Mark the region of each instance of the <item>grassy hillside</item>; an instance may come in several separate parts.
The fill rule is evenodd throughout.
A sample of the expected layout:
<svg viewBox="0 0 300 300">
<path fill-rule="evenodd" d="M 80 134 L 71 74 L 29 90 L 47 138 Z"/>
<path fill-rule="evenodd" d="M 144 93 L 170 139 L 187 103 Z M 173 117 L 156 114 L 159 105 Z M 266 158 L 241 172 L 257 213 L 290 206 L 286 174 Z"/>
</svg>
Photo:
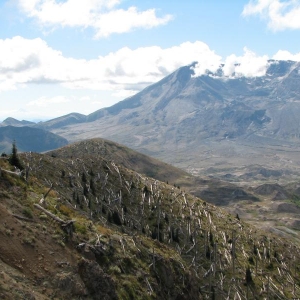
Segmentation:
<svg viewBox="0 0 300 300">
<path fill-rule="evenodd" d="M 300 249 L 289 240 L 261 231 L 232 215 L 185 192 L 179 188 L 138 173 L 101 156 L 102 146 L 87 142 L 81 156 L 77 154 L 76 146 L 72 155 L 59 155 L 73 149 L 68 147 L 49 155 L 27 153 L 21 154 L 21 159 L 27 168 L 23 178 L 13 174 L 14 170 L 4 158 L 0 160 L 1 171 L 0 182 L 0 215 L 4 226 L 0 228 L 0 260 L 2 272 L 0 278 L 0 296 L 5 299 L 196 299 L 264 299 L 291 299 L 300 297 L 300 272 L 299 267 Z"/>
</svg>

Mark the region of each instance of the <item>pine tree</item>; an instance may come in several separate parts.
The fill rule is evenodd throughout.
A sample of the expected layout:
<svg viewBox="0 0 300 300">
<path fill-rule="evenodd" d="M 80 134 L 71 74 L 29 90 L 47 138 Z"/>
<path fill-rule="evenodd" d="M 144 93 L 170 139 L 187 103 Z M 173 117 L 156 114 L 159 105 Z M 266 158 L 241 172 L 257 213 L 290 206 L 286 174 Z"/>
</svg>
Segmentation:
<svg viewBox="0 0 300 300">
<path fill-rule="evenodd" d="M 246 275 L 245 277 L 247 285 L 252 283 L 253 282 L 252 277 L 251 271 L 249 265 L 246 270 Z"/>
<path fill-rule="evenodd" d="M 14 166 L 21 170 L 25 169 L 24 168 L 20 161 L 17 153 L 17 149 L 15 141 L 14 141 L 12 145 L 12 153 L 9 158 L 9 163 Z"/>
<path fill-rule="evenodd" d="M 82 178 L 81 178 L 83 183 L 86 183 L 87 181 L 86 175 L 84 171 L 82 174 Z"/>
<path fill-rule="evenodd" d="M 89 193 L 88 187 L 87 187 L 85 183 L 83 189 L 83 194 L 87 197 Z"/>
<path fill-rule="evenodd" d="M 92 192 L 93 195 L 96 196 L 96 190 L 94 182 L 92 178 L 90 180 L 90 188 Z"/>
</svg>

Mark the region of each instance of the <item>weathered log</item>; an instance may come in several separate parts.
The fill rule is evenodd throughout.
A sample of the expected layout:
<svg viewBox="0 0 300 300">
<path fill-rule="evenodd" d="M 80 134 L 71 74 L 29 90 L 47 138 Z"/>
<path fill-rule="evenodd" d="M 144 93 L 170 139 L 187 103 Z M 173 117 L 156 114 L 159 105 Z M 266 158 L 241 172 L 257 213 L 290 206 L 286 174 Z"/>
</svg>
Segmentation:
<svg viewBox="0 0 300 300">
<path fill-rule="evenodd" d="M 147 278 L 145 278 L 149 291 L 150 296 L 153 292 L 153 290 Z"/>
<path fill-rule="evenodd" d="M 23 172 L 19 170 L 15 172 L 3 169 L 0 170 L 9 174 L 15 175 L 19 177 L 21 177 L 22 173 Z"/>
<path fill-rule="evenodd" d="M 66 224 L 66 222 L 50 212 L 50 211 L 47 210 L 38 204 L 34 204 L 34 208 L 35 207 L 40 210 L 44 212 L 44 213 L 52 218 L 62 224 Z"/>
<path fill-rule="evenodd" d="M 61 219 L 44 208 L 38 204 L 34 204 L 34 207 L 39 208 L 37 209 L 42 210 L 45 214 L 49 216 L 61 224 L 61 226 L 62 230 L 66 232 L 68 236 L 69 236 L 72 238 L 74 230 L 74 224 L 75 220 L 71 220 L 65 221 Z"/>
</svg>

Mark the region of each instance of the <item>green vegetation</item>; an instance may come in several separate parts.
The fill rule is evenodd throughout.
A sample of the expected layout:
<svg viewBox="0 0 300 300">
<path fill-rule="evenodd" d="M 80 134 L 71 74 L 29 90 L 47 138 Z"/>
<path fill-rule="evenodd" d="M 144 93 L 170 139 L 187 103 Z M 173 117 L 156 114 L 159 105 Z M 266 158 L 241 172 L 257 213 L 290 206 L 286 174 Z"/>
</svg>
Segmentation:
<svg viewBox="0 0 300 300">
<path fill-rule="evenodd" d="M 13 166 L 17 167 L 18 169 L 22 171 L 24 168 L 18 156 L 16 144 L 15 140 L 12 145 L 12 152 L 9 158 L 9 163 Z"/>
<path fill-rule="evenodd" d="M 25 217 L 32 219 L 33 217 L 33 213 L 31 209 L 27 207 L 25 207 L 22 212 Z"/>
</svg>

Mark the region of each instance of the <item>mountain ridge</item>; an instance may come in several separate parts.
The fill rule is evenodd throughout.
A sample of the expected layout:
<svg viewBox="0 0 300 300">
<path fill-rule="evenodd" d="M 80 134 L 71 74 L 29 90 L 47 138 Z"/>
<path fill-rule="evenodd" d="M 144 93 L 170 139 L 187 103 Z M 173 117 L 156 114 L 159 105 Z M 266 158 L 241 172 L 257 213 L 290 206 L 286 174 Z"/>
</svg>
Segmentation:
<svg viewBox="0 0 300 300">
<path fill-rule="evenodd" d="M 295 151 L 300 146 L 299 133 L 300 93 L 299 87 L 296 83 L 299 78 L 299 63 L 288 61 L 270 61 L 266 76 L 249 78 L 244 77 L 224 78 L 209 74 L 194 78 L 191 66 L 182 67 L 165 78 L 135 95 L 109 108 L 105 108 L 95 112 L 101 117 L 90 123 L 76 124 L 52 130 L 72 141 L 81 140 L 88 138 L 103 137 L 121 143 L 146 154 L 153 156 L 186 170 L 193 166 L 192 172 L 196 172 L 209 175 L 207 170 L 211 167 L 217 166 L 224 177 L 225 168 L 237 166 L 250 168 L 252 164 L 262 164 L 266 169 L 271 164 L 277 169 L 291 169 L 300 174 L 296 164 L 289 164 L 289 160 L 300 162 L 298 158 L 284 150 Z M 251 157 L 251 165 L 246 157 Z M 239 176 L 234 174 L 237 181 Z M 276 159 L 279 154 L 280 158 Z"/>
<path fill-rule="evenodd" d="M 10 117 L 7 118 L 0 123 L 0 126 L 13 126 L 17 127 L 20 126 L 18 127 L 27 126 L 33 126 L 37 123 L 33 122 L 24 120 L 20 121 L 14 118 Z"/>
<path fill-rule="evenodd" d="M 9 125 L 7 126 L 0 126 L 0 152 L 4 152 L 9 153 L 11 149 L 13 142 L 15 142 L 20 152 L 21 151 L 31 151 L 42 152 L 50 150 L 64 146 L 68 144 L 68 141 L 64 138 L 57 135 L 53 133 L 39 128 L 35 128 L 30 126 L 19 126 L 17 127 Z"/>
<path fill-rule="evenodd" d="M 96 137 L 107 138 L 196 174 L 212 175 L 224 179 L 230 169 L 231 180 L 242 182 L 253 166 L 260 165 L 264 168 L 288 171 L 296 176 L 300 175 L 299 149 L 300 145 L 300 121 L 298 117 L 300 113 L 299 62 L 270 60 L 265 76 L 255 77 L 244 77 L 234 74 L 230 77 L 224 77 L 221 68 L 214 74 L 210 73 L 196 77 L 194 75 L 193 65 L 183 67 L 138 93 L 110 107 L 98 110 L 86 116 L 73 114 L 34 125 L 44 127 L 72 142 Z M 233 170 L 245 168 L 243 175 Z M 211 168 L 217 171 L 213 174 L 208 174 Z"/>
</svg>

